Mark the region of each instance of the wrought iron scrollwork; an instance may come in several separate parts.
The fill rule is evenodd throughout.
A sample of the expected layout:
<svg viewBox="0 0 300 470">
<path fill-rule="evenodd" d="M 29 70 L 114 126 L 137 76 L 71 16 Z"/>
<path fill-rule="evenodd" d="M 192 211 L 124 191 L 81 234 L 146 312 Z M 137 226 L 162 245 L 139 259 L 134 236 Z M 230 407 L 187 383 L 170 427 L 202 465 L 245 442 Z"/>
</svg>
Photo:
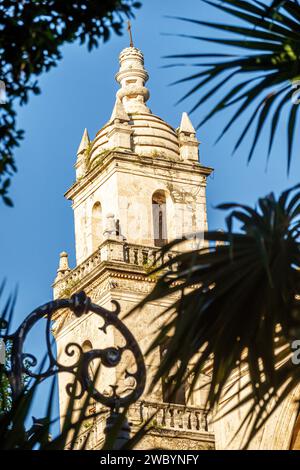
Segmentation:
<svg viewBox="0 0 300 470">
<path fill-rule="evenodd" d="M 73 374 L 74 381 L 66 386 L 67 392 L 71 396 L 73 387 L 79 385 L 80 390 L 77 397 L 81 397 L 88 389 L 95 400 L 108 407 L 115 409 L 126 407 L 138 400 L 144 390 L 146 377 L 144 359 L 138 344 L 130 331 L 119 318 L 120 308 L 119 302 L 113 301 L 116 310 L 110 311 L 92 303 L 83 291 L 74 295 L 69 299 L 58 299 L 47 303 L 37 308 L 27 317 L 13 334 L 5 334 L 0 336 L 5 341 L 10 341 L 12 345 L 10 365 L 9 369 L 5 371 L 11 384 L 13 401 L 23 392 L 23 375 L 25 374 L 40 381 L 59 373 L 66 372 Z M 102 324 L 99 329 L 106 333 L 108 327 L 112 326 L 119 332 L 125 341 L 123 346 L 113 346 L 102 349 L 92 349 L 88 351 L 83 351 L 82 347 L 76 343 L 69 343 L 65 348 L 65 354 L 70 358 L 77 356 L 71 364 L 62 364 L 55 356 L 52 349 L 52 343 L 53 337 L 51 331 L 53 316 L 59 309 L 70 309 L 78 319 L 90 312 L 102 318 Z M 108 396 L 97 390 L 94 379 L 91 375 L 90 367 L 91 361 L 98 360 L 106 367 L 111 368 L 117 367 L 121 362 L 125 350 L 131 352 L 135 362 L 135 372 L 126 371 L 125 378 L 132 377 L 134 385 L 125 396 L 118 393 L 118 385 L 111 384 L 112 394 Z M 42 361 L 40 370 L 35 372 L 31 369 L 37 366 L 39 362 L 35 356 L 30 353 L 24 352 L 24 343 L 28 334 L 33 327 L 41 319 L 46 319 L 46 361 Z"/>
</svg>

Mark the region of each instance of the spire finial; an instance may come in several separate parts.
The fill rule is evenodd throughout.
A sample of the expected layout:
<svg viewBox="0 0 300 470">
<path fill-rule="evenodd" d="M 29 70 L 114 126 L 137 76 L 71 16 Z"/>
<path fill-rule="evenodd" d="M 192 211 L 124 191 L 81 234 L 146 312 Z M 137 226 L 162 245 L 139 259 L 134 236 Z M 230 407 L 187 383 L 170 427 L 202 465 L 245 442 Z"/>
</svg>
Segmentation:
<svg viewBox="0 0 300 470">
<path fill-rule="evenodd" d="M 117 93 L 117 97 L 123 104 L 127 114 L 144 113 L 150 113 L 149 109 L 145 104 L 149 98 L 149 92 L 145 85 L 149 77 L 147 72 L 144 67 L 144 56 L 140 50 L 133 46 L 133 42 L 131 42 L 131 46 L 122 50 L 119 57 L 120 68 L 116 76 L 116 80 L 121 86 Z M 127 31 L 131 32 L 130 25 Z"/>
<path fill-rule="evenodd" d="M 128 24 L 127 29 L 129 33 L 130 41 L 130 47 L 134 47 L 132 32 L 131 22 L 128 19 L 127 26 Z"/>
<path fill-rule="evenodd" d="M 77 155 L 79 155 L 86 151 L 90 142 L 90 140 L 88 132 L 86 128 L 85 128 L 79 147 L 77 151 Z"/>
</svg>

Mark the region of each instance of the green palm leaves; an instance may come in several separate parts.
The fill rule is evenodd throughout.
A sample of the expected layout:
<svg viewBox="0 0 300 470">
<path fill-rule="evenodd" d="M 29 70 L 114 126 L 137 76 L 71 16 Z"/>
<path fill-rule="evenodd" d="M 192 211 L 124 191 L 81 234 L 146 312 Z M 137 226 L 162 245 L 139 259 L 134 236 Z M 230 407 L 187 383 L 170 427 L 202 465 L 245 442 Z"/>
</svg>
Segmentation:
<svg viewBox="0 0 300 470">
<path fill-rule="evenodd" d="M 296 339 L 300 339 L 300 303 L 295 299 L 299 291 L 299 266 L 300 262 L 299 237 L 300 191 L 298 186 L 281 194 L 277 200 L 273 194 L 259 200 L 256 209 L 239 204 L 225 204 L 219 208 L 232 211 L 227 218 L 228 231 L 223 233 L 217 232 L 206 232 L 207 246 L 195 251 L 183 253 L 171 259 L 163 266 L 164 272 L 154 289 L 141 305 L 174 295 L 172 304 L 165 312 L 165 324 L 151 346 L 152 350 L 168 341 L 168 348 L 155 377 L 155 382 L 176 369 L 175 379 L 178 386 L 189 377 L 192 389 L 196 387 L 200 376 L 210 363 L 211 377 L 208 404 L 211 409 L 219 403 L 232 373 L 238 369 L 248 372 L 249 382 L 244 387 L 244 397 L 237 406 L 248 402 L 254 403 L 245 419 L 252 421 L 250 439 L 263 424 L 267 417 L 300 381 L 300 368 L 291 361 L 291 343 Z M 231 231 L 235 220 L 240 224 L 240 233 Z M 181 242 L 174 242 L 164 249 L 168 249 Z"/>
<path fill-rule="evenodd" d="M 223 97 L 212 105 L 212 109 L 199 123 L 198 128 L 224 109 L 228 113 L 233 108 L 232 115 L 224 127 L 218 140 L 235 124 L 240 124 L 240 118 L 249 110 L 249 118 L 242 129 L 234 147 L 234 152 L 238 149 L 253 125 L 255 125 L 253 138 L 248 155 L 249 162 L 254 154 L 256 146 L 266 122 L 270 119 L 269 144 L 269 154 L 270 154 L 283 110 L 288 104 L 287 131 L 287 151 L 288 169 L 290 168 L 297 117 L 299 107 L 292 103 L 292 99 L 300 72 L 300 8 L 298 1 L 290 0 L 273 2 L 271 6 L 259 1 L 227 0 L 218 3 L 208 0 L 201 0 L 206 3 L 233 17 L 236 24 L 219 23 L 183 18 L 177 19 L 230 34 L 225 38 L 184 35 L 183 36 L 229 48 L 229 54 L 212 53 L 180 54 L 169 56 L 167 58 L 202 59 L 197 65 L 202 70 L 174 83 L 195 82 L 194 86 L 183 97 L 181 101 L 201 91 L 201 96 L 191 110 L 196 110 L 207 101 L 212 99 L 217 90 L 223 90 Z M 202 90 L 206 84 L 210 88 L 203 94 Z"/>
<path fill-rule="evenodd" d="M 31 94 L 39 94 L 40 90 L 37 79 L 41 74 L 47 72 L 62 59 L 61 46 L 78 41 L 81 45 L 86 43 L 89 51 L 98 46 L 102 40 L 106 43 L 110 38 L 112 32 L 121 35 L 124 19 L 133 17 L 133 10 L 140 7 L 140 2 L 132 0 L 89 0 L 78 2 L 63 2 L 59 0 L 46 1 L 40 0 L 17 2 L 13 0 L 0 1 L 0 80 L 5 84 L 7 99 L 5 103 L 0 103 L 0 197 L 6 205 L 13 206 L 12 201 L 9 197 L 9 188 L 12 175 L 17 171 L 13 154 L 23 138 L 25 132 L 17 128 L 17 118 L 15 104 L 22 105 L 27 103 Z"/>
</svg>

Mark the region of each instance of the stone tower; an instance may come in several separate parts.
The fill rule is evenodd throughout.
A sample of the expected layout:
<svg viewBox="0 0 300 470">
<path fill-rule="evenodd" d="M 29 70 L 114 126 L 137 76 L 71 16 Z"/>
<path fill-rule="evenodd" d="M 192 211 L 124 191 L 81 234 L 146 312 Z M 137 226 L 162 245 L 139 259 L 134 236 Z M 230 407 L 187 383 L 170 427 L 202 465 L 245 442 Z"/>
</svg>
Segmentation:
<svg viewBox="0 0 300 470">
<path fill-rule="evenodd" d="M 203 241 L 199 235 L 207 228 L 206 207 L 206 181 L 212 170 L 199 163 L 198 142 L 194 128 L 187 114 L 183 113 L 179 127 L 175 129 L 153 113 L 148 107 L 149 91 L 145 86 L 148 79 L 142 52 L 133 46 L 122 50 L 119 58 L 120 66 L 116 79 L 120 86 L 110 118 L 91 141 L 85 129 L 77 152 L 76 171 L 76 181 L 66 194 L 67 199 L 71 200 L 74 213 L 76 252 L 76 265 L 74 269 L 69 268 L 67 254 L 62 252 L 54 288 L 54 298 L 68 297 L 73 293 L 83 289 L 95 302 L 111 311 L 113 300 L 119 301 L 122 316 L 152 290 L 156 279 L 148 275 L 150 267 L 155 264 L 160 247 L 168 241 L 188 236 L 183 249 L 201 245 Z M 214 447 L 214 439 L 206 412 L 203 410 L 204 392 L 195 392 L 188 400 L 184 386 L 170 402 L 163 382 L 151 393 L 146 392 L 140 401 L 130 408 L 129 418 L 135 431 L 156 409 L 155 428 L 139 446 L 140 448 L 159 447 L 174 449 L 205 449 Z M 101 347 L 115 342 L 114 333 L 100 331 L 93 315 L 78 319 L 68 311 L 57 316 L 54 331 L 59 355 L 63 355 L 66 344 L 73 342 L 79 343 L 85 349 Z M 154 302 L 125 321 L 137 340 L 144 353 L 147 349 L 161 323 L 160 314 L 171 302 L 167 299 L 160 303 Z M 90 437 L 89 448 L 100 448 L 103 441 L 103 419 L 97 419 Z M 152 356 L 146 358 L 148 385 L 160 359 L 162 352 L 157 350 Z M 67 398 L 65 390 L 67 378 L 61 375 L 59 381 L 61 414 L 63 414 Z M 109 370 L 103 377 L 101 384 L 105 390 L 113 379 Z M 81 441 L 86 437 L 83 430 Z M 92 403 L 91 408 L 100 406 Z M 130 387 L 130 383 L 122 385 Z"/>
</svg>

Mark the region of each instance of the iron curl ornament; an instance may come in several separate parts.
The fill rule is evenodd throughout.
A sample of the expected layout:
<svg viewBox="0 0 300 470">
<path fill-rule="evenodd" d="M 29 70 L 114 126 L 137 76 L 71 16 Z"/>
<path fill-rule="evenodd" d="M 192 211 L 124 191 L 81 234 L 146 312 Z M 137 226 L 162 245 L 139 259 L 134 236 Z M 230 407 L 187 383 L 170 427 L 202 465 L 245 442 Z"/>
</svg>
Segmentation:
<svg viewBox="0 0 300 470">
<path fill-rule="evenodd" d="M 144 391 L 146 378 L 146 370 L 143 356 L 138 344 L 131 332 L 119 318 L 120 306 L 118 302 L 113 301 L 116 310 L 110 311 L 93 303 L 83 290 L 73 295 L 68 299 L 59 299 L 51 301 L 39 307 L 29 314 L 14 333 L 0 335 L 4 342 L 11 341 L 11 351 L 10 366 L 4 369 L 12 388 L 12 399 L 17 400 L 24 388 L 23 378 L 24 374 L 36 380 L 40 381 L 65 371 L 73 375 L 74 381 L 69 383 L 66 387 L 67 392 L 70 396 L 74 391 L 73 387 L 79 386 L 80 392 L 75 396 L 80 399 L 87 390 L 95 400 L 105 406 L 115 410 L 127 407 L 138 400 Z M 88 351 L 84 351 L 78 343 L 68 343 L 65 347 L 65 354 L 70 358 L 74 356 L 77 350 L 79 357 L 71 365 L 63 364 L 55 357 L 52 348 L 53 336 L 51 330 L 53 316 L 59 309 L 70 309 L 78 319 L 91 312 L 101 318 L 103 323 L 99 329 L 106 333 L 108 327 L 113 326 L 121 335 L 125 342 L 124 346 L 113 346 L 102 349 L 92 349 Z M 118 388 L 116 384 L 110 386 L 112 390 L 112 394 L 108 396 L 100 392 L 95 386 L 96 380 L 91 376 L 90 365 L 93 360 L 99 360 L 105 367 L 114 368 L 120 364 L 123 355 L 127 350 L 133 355 L 136 367 L 134 372 L 125 369 L 125 378 L 131 377 L 135 383 L 124 397 L 118 394 Z M 33 354 L 24 352 L 24 344 L 29 331 L 42 319 L 46 320 L 46 361 L 42 361 L 41 371 L 33 372 L 32 368 L 37 366 L 39 361 Z M 3 329 L 7 326 L 4 321 L 0 328 Z"/>
</svg>

